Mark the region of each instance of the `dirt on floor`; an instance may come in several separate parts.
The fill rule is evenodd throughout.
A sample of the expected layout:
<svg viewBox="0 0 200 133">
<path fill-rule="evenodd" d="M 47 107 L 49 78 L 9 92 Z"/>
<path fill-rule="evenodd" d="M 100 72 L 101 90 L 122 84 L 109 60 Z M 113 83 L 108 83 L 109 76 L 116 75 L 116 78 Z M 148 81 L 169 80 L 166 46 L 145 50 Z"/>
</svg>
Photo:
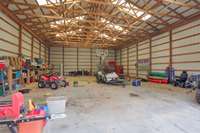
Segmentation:
<svg viewBox="0 0 200 133">
<path fill-rule="evenodd" d="M 65 96 L 67 100 L 66 111 L 67 118 L 60 120 L 49 121 L 45 129 L 45 133 L 95 133 L 125 133 L 139 132 L 143 133 L 147 132 L 154 133 L 197 133 L 200 129 L 199 125 L 200 123 L 200 106 L 195 102 L 194 93 L 182 88 L 175 88 L 170 85 L 157 84 L 145 82 L 143 82 L 141 87 L 134 87 L 129 84 L 125 87 L 101 84 L 97 84 L 94 77 L 66 77 L 70 84 L 70 86 L 56 90 L 52 90 L 48 88 L 42 89 L 38 89 L 36 83 L 25 87 L 32 89 L 31 93 L 25 94 L 26 101 L 31 98 L 36 104 L 43 104 L 46 102 L 46 98 L 50 96 Z M 78 80 L 78 87 L 73 87 L 73 82 Z M 6 129 L 0 129 L 0 133 L 7 133 Z"/>
</svg>

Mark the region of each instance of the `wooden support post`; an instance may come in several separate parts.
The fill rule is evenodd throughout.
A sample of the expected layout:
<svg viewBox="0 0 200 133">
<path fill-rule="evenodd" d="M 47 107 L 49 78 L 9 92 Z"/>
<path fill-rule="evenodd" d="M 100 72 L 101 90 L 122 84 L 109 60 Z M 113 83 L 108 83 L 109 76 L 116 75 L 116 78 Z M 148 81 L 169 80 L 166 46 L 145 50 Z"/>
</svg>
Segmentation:
<svg viewBox="0 0 200 133">
<path fill-rule="evenodd" d="M 77 48 L 77 72 L 79 69 L 79 48 Z"/>
<path fill-rule="evenodd" d="M 46 59 L 47 55 L 46 57 L 47 53 L 46 51 L 47 49 L 45 45 L 44 49 L 45 49 L 44 53 L 45 51 L 44 55 L 45 53 L 45 64 L 47 61 Z"/>
<path fill-rule="evenodd" d="M 39 36 L 35 34 L 32 30 L 29 29 L 32 29 L 28 26 L 17 17 L 16 14 L 15 14 L 10 10 L 1 3 L 3 2 L 0 2 L 0 11 L 1 11 L 8 17 L 12 20 L 19 25 L 23 27 L 23 29 L 24 29 L 29 32 L 32 36 L 36 37 L 37 39 L 42 41 L 39 37 Z"/>
<path fill-rule="evenodd" d="M 138 67 L 138 41 L 136 44 L 136 78 L 140 77 L 139 76 Z"/>
<path fill-rule="evenodd" d="M 129 48 L 127 48 L 127 76 L 129 76 Z"/>
<path fill-rule="evenodd" d="M 31 40 L 31 61 L 33 61 L 33 47 L 34 37 L 32 35 Z"/>
<path fill-rule="evenodd" d="M 149 50 L 150 54 L 150 58 L 149 60 L 150 62 L 149 61 L 150 65 L 149 63 L 150 71 L 152 71 L 152 38 L 150 38 L 149 42 L 150 40 L 149 44 L 149 48 L 150 52 Z"/>
<path fill-rule="evenodd" d="M 172 62 L 173 64 L 172 59 L 172 53 L 173 55 L 172 50 L 172 40 L 173 42 L 172 34 L 172 30 L 170 30 L 169 35 L 169 41 L 170 39 L 169 43 L 170 47 L 169 45 L 169 55 L 170 53 L 169 60 L 169 66 L 172 67 Z"/>
<path fill-rule="evenodd" d="M 117 63 L 117 52 L 118 51 L 114 50 L 114 59 Z"/>
<path fill-rule="evenodd" d="M 12 92 L 12 88 L 13 80 L 12 67 L 10 65 L 7 70 L 7 75 L 8 81 L 9 91 Z"/>
<path fill-rule="evenodd" d="M 63 66 L 62 64 L 63 69 L 62 67 L 63 71 L 63 75 L 65 71 L 64 69 L 65 67 L 64 68 L 65 64 L 65 60 L 64 62 L 65 58 L 64 59 L 65 55 L 64 52 L 65 48 L 63 45 L 62 50 L 62 62 Z"/>
<path fill-rule="evenodd" d="M 122 65 L 122 50 L 120 48 L 120 65 Z"/>
<path fill-rule="evenodd" d="M 92 70 L 93 64 L 92 66 L 93 61 L 91 60 L 93 60 L 92 55 L 92 47 L 90 50 L 90 74 L 92 75 L 93 68 Z"/>
<path fill-rule="evenodd" d="M 22 57 L 22 26 L 20 24 L 19 29 L 19 42 L 18 55 L 20 57 Z"/>
<path fill-rule="evenodd" d="M 39 43 L 39 58 L 41 58 L 41 43 Z"/>
<path fill-rule="evenodd" d="M 50 64 L 50 47 L 48 47 L 48 64 Z"/>
</svg>

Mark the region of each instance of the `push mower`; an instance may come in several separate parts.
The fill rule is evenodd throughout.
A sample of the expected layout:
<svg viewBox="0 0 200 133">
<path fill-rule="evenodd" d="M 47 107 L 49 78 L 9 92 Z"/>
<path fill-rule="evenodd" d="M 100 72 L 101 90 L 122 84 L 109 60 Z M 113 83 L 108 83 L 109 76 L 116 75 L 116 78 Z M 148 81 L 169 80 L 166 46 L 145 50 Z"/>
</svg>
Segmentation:
<svg viewBox="0 0 200 133">
<path fill-rule="evenodd" d="M 49 75 L 47 74 L 41 75 L 38 82 L 38 87 L 41 88 L 50 87 L 50 88 L 55 90 L 56 89 L 60 86 L 62 87 L 66 87 L 67 85 L 67 83 L 62 76 L 59 76 L 55 73 L 50 74 Z"/>
</svg>

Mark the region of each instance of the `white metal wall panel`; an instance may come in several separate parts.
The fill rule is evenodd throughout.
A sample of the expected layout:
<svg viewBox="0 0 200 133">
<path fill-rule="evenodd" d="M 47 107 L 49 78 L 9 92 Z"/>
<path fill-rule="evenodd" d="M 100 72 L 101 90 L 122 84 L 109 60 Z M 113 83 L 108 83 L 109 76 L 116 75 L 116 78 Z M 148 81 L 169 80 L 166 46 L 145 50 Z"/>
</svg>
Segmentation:
<svg viewBox="0 0 200 133">
<path fill-rule="evenodd" d="M 39 58 L 39 49 L 40 45 L 39 47 L 39 41 L 35 39 L 34 38 L 33 45 L 33 58 Z"/>
<path fill-rule="evenodd" d="M 115 60 L 115 51 L 113 50 L 108 50 L 108 55 L 105 59 L 104 61 L 106 62 Z"/>
<path fill-rule="evenodd" d="M 83 48 L 79 48 L 78 51 L 78 64 L 79 70 L 85 70 L 90 71 L 91 62 L 90 61 L 90 56 L 91 54 L 90 49 Z"/>
<path fill-rule="evenodd" d="M 12 20 L 0 11 L 0 56 L 18 56 L 19 50 L 19 25 Z M 31 54 L 31 41 L 32 35 L 24 29 L 22 27 L 22 53 L 25 57 L 30 58 Z M 34 38 L 34 43 L 33 56 L 34 58 L 39 57 L 39 42 L 35 39 Z"/>
<path fill-rule="evenodd" d="M 172 64 L 173 66 L 176 70 L 177 75 L 179 75 L 182 70 L 187 70 L 189 73 L 200 72 L 200 58 L 199 60 L 200 54 L 200 24 L 200 20 L 196 21 L 181 27 L 177 28 L 172 31 Z M 167 66 L 169 65 L 170 57 L 170 37 L 169 32 L 167 32 L 152 38 L 152 71 L 164 71 Z M 139 55 L 138 59 L 146 58 L 148 54 L 149 49 L 148 48 L 144 48 L 145 44 L 143 48 L 141 48 L 139 44 L 139 52 L 138 50 Z M 122 49 L 122 64 L 124 65 L 125 71 L 126 73 L 126 65 L 127 67 L 126 61 L 127 57 L 126 52 L 127 54 L 126 49 Z M 132 55 L 134 59 L 133 51 L 131 53 L 129 49 L 129 72 L 131 76 L 131 71 L 133 64 L 131 64 L 132 56 L 131 58 Z M 144 50 L 140 50 L 142 49 L 146 49 Z"/>
<path fill-rule="evenodd" d="M 173 67 L 177 70 L 177 75 L 179 75 L 180 74 L 182 70 L 186 70 L 190 73 L 196 72 L 200 72 L 200 58 L 199 60 L 200 54 L 200 30 L 197 29 L 200 29 L 200 20 L 194 22 L 178 28 L 174 30 L 173 29 L 173 33 L 172 40 L 173 38 L 172 45 L 173 49 L 172 53 L 173 53 L 172 59 L 173 63 Z"/>
<path fill-rule="evenodd" d="M 31 54 L 31 37 L 32 37 L 28 32 L 23 29 L 22 32 L 22 53 L 26 58 L 30 58 Z"/>
<path fill-rule="evenodd" d="M 45 53 L 46 63 L 49 63 L 50 59 L 49 61 L 49 48 L 47 46 L 45 50 L 47 51 L 45 52 L 46 54 Z"/>
<path fill-rule="evenodd" d="M 64 48 L 64 72 L 76 71 L 77 69 L 77 48 Z"/>
<path fill-rule="evenodd" d="M 178 70 L 182 70 L 180 71 L 185 70 L 186 70 L 190 72 L 191 68 L 192 70 L 193 71 L 199 71 L 199 67 L 200 63 L 192 63 L 192 65 L 191 67 L 191 63 L 184 63 L 184 65 L 179 63 L 180 64 L 173 64 L 173 67 L 177 69 Z"/>
<path fill-rule="evenodd" d="M 189 45 L 185 47 L 181 47 L 179 48 L 173 49 L 173 54 L 175 55 L 179 54 L 177 55 L 190 52 L 196 52 L 200 51 L 200 45 L 199 44 L 197 45 Z M 174 59 L 176 59 L 175 57 Z M 200 37 L 200 36 L 199 35 L 199 37 Z M 192 43 L 192 40 L 191 41 Z"/>
<path fill-rule="evenodd" d="M 96 73 L 98 71 L 98 67 L 100 64 L 100 56 L 99 58 L 96 54 L 96 49 L 92 49 L 92 73 Z"/>
<path fill-rule="evenodd" d="M 152 60 L 152 64 L 156 65 L 157 64 L 163 64 L 167 63 L 167 65 L 169 61 L 169 57 L 164 57 L 162 58 L 155 58 Z"/>
<path fill-rule="evenodd" d="M 153 38 L 152 39 L 152 71 L 164 71 L 165 69 L 169 64 L 169 45 L 170 47 L 169 40 L 169 32 L 165 32 L 167 33 L 164 33 L 160 35 Z"/>
<path fill-rule="evenodd" d="M 188 45 L 194 43 L 199 43 L 199 35 L 195 35 L 195 36 L 188 37 L 188 38 L 183 39 L 180 38 L 184 38 L 184 36 L 182 37 L 177 38 L 177 39 L 173 38 L 174 42 L 173 40 L 173 47 L 177 47 L 185 45 Z M 182 40 L 176 40 L 179 39 L 180 39 Z"/>
<path fill-rule="evenodd" d="M 136 45 L 132 45 L 134 46 L 131 46 L 127 49 L 129 49 L 129 75 L 132 77 L 136 77 L 136 61 L 137 63 L 136 54 Z"/>
<path fill-rule="evenodd" d="M 92 73 L 96 73 L 98 69 L 98 67 L 100 63 L 100 57 L 97 57 L 96 54 L 96 49 L 76 48 L 64 48 L 64 72 L 67 72 L 81 70 L 86 70 L 90 72 L 91 68 L 92 69 Z M 62 52 L 62 48 L 56 47 L 51 47 L 50 56 L 50 63 L 55 65 L 56 69 L 59 70 L 59 65 L 62 64 L 63 57 Z M 109 56 L 107 57 L 110 61 L 110 59 L 114 60 L 114 50 L 109 50 Z M 92 55 L 92 61 L 91 59 L 91 53 Z M 78 54 L 77 52 L 78 49 Z M 92 62 L 92 65 L 91 63 Z"/>
<path fill-rule="evenodd" d="M 62 52 L 63 54 L 62 50 L 63 52 L 62 47 L 51 47 L 50 50 L 51 55 L 50 56 L 50 64 L 53 64 L 54 66 L 54 71 L 59 72 L 60 72 L 60 68 L 62 63 L 63 63 L 63 61 Z"/>
<path fill-rule="evenodd" d="M 173 33 L 178 32 L 183 30 L 188 29 L 190 30 L 192 26 L 193 27 L 195 25 L 199 25 L 200 24 L 200 20 L 196 20 L 198 21 L 195 21 L 186 25 L 179 27 L 173 30 Z"/>
<path fill-rule="evenodd" d="M 120 64 L 120 50 L 116 50 L 116 61 L 119 66 Z"/>
<path fill-rule="evenodd" d="M 149 48 L 150 44 L 149 40 L 145 40 L 147 41 L 140 42 L 138 45 L 138 60 L 146 59 L 150 59 L 150 46 Z M 138 73 L 138 77 L 145 79 L 147 78 L 148 72 L 149 71 L 144 70 L 140 70 L 140 69 L 139 67 Z"/>
<path fill-rule="evenodd" d="M 19 28 L 18 24 L 17 24 L 3 13 L 1 12 L 3 11 L 0 11 L 0 15 L 1 19 L 0 27 L 4 27 L 9 31 L 14 31 L 11 33 L 16 34 L 18 34 L 18 31 L 16 31 L 16 27 L 18 30 Z M 10 26 L 11 25 L 13 26 Z"/>
<path fill-rule="evenodd" d="M 122 58 L 122 63 L 124 71 L 124 74 L 127 75 L 127 48 L 123 48 L 125 49 L 122 49 L 122 56 L 121 54 Z"/>
<path fill-rule="evenodd" d="M 174 64 L 178 62 L 182 63 L 189 61 L 199 61 L 200 53 L 196 53 L 196 54 L 187 55 L 186 57 L 186 55 L 182 55 L 174 57 L 173 56 L 173 60 Z M 185 64 L 183 64 L 183 65 L 184 65 Z"/>
<path fill-rule="evenodd" d="M 45 45 L 43 44 L 41 44 L 41 57 L 43 60 L 44 62 L 45 60 Z"/>
<path fill-rule="evenodd" d="M 18 41 L 19 33 L 19 26 L 13 21 L 0 11 L 0 56 L 18 56 L 18 49 L 19 39 Z"/>
</svg>

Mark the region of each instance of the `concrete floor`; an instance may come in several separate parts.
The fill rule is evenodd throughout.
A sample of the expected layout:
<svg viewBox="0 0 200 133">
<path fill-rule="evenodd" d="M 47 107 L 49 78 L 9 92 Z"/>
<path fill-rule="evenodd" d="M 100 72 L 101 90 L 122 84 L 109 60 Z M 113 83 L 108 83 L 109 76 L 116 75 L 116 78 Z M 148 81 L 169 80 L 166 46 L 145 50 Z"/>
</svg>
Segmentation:
<svg viewBox="0 0 200 133">
<path fill-rule="evenodd" d="M 74 88 L 72 87 L 67 88 L 63 88 L 53 92 L 59 95 L 65 95 L 68 99 L 66 110 L 67 118 L 49 121 L 45 129 L 44 133 L 134 133 L 132 132 L 139 133 L 199 133 L 200 129 L 200 105 L 196 104 L 193 93 L 188 93 L 181 89 L 175 89 L 167 85 L 157 85 L 148 83 L 144 83 L 142 87 L 137 87 L 127 86 L 124 88 L 119 86 L 115 86 L 92 83 L 81 87 Z M 2 132 L 0 129 L 0 133 L 6 133 L 6 131 Z"/>
</svg>

